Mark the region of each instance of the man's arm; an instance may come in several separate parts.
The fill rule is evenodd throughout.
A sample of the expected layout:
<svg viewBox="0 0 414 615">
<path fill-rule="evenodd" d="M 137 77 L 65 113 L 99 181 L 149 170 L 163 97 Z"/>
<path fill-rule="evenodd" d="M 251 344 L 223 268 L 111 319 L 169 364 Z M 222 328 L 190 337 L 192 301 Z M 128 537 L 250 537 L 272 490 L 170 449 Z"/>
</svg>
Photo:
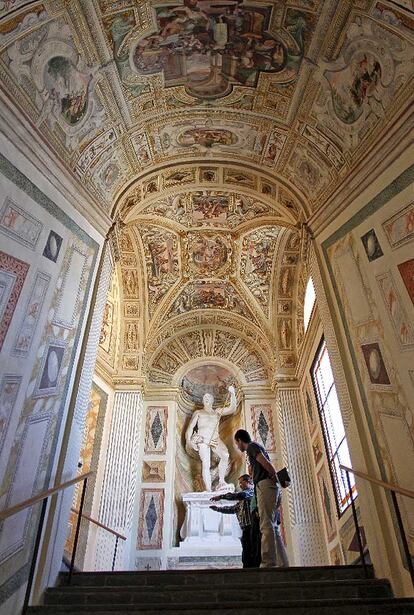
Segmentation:
<svg viewBox="0 0 414 615">
<path fill-rule="evenodd" d="M 251 499 L 253 496 L 254 490 L 252 489 L 248 489 L 250 490 L 244 490 L 237 492 L 233 493 L 229 493 L 222 495 L 223 499 L 230 500 L 242 501 L 247 499 Z"/>
<path fill-rule="evenodd" d="M 237 408 L 237 402 L 236 398 L 235 389 L 232 385 L 228 389 L 231 398 L 230 400 L 230 404 L 229 406 L 222 409 L 221 414 L 223 416 L 231 415 L 235 413 Z"/>
<path fill-rule="evenodd" d="M 225 514 L 235 514 L 237 509 L 237 505 L 230 507 L 226 507 L 210 506 L 210 509 L 215 510 L 213 511 L 219 512 Z"/>
<path fill-rule="evenodd" d="M 256 457 L 257 462 L 269 473 L 269 477 L 273 479 L 274 478 L 276 478 L 276 471 L 274 467 L 266 458 L 262 453 L 258 453 Z"/>
</svg>

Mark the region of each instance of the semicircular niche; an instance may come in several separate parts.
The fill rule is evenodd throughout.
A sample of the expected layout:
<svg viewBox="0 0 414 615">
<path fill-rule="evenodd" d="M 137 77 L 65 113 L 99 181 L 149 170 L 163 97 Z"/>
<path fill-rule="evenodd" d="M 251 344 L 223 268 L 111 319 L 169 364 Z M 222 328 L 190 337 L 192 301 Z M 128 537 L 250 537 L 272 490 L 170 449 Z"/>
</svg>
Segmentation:
<svg viewBox="0 0 414 615">
<path fill-rule="evenodd" d="M 221 366 L 212 364 L 191 368 L 183 378 L 181 384 L 182 392 L 185 398 L 194 404 L 203 404 L 203 396 L 208 393 L 214 396 L 214 405 L 221 405 L 226 402 L 228 395 L 228 386 L 237 384 L 236 379 L 230 371 Z"/>
</svg>

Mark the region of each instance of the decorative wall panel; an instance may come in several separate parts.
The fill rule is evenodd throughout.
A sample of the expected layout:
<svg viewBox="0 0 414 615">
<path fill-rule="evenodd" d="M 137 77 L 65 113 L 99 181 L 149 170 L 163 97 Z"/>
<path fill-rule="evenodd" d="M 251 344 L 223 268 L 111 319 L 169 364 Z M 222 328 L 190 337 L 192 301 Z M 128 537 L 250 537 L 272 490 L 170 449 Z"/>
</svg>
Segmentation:
<svg viewBox="0 0 414 615">
<path fill-rule="evenodd" d="M 6 436 L 10 419 L 14 409 L 14 407 L 20 386 L 22 377 L 18 375 L 5 374 L 0 384 L 0 457 L 1 455 L 3 446 Z"/>
<path fill-rule="evenodd" d="M 147 413 L 145 439 L 144 452 L 146 454 L 165 454 L 166 450 L 167 434 L 168 407 L 148 406 Z"/>
<path fill-rule="evenodd" d="M 27 247 L 34 249 L 38 241 L 43 227 L 42 223 L 20 207 L 14 203 L 11 199 L 7 197 L 0 213 L 0 231 Z"/>
<path fill-rule="evenodd" d="M 164 489 L 142 489 L 141 493 L 138 529 L 137 549 L 141 550 L 150 549 L 162 549 L 164 516 Z"/>
<path fill-rule="evenodd" d="M 0 351 L 2 347 L 16 307 L 30 265 L 1 251 L 0 252 Z"/>
<path fill-rule="evenodd" d="M 166 461 L 153 461 L 143 460 L 142 477 L 142 482 L 156 483 L 160 483 L 165 482 L 165 471 Z"/>
<path fill-rule="evenodd" d="M 252 420 L 254 439 L 262 445 L 270 453 L 275 452 L 276 448 L 273 423 L 272 408 L 271 404 L 263 404 L 261 405 L 255 405 L 251 406 L 251 410 Z"/>
<path fill-rule="evenodd" d="M 1 279 L 4 283 L 0 292 L 0 311 L 2 315 L 1 344 L 8 329 L 3 351 L 10 350 L 9 361 L 0 364 L 0 381 L 5 398 L 2 410 L 2 430 L 7 429 L 7 447 L 3 445 L 1 493 L 12 502 L 19 501 L 48 486 L 59 439 L 62 422 L 65 418 L 75 361 L 82 339 L 81 334 L 97 257 L 98 244 L 42 191 L 6 159 L 0 155 L 0 200 L 9 206 L 2 209 L 2 243 L 10 253 L 22 255 L 20 261 L 2 253 Z M 0 541 L 4 548 L 0 574 L 2 581 L 0 592 L 5 601 L 26 581 L 28 572 L 27 561 L 31 553 L 32 539 L 40 509 L 34 508 L 27 519 L 21 515 L 0 529 Z M 84 299 L 75 307 L 71 330 L 52 322 L 58 307 L 59 291 L 62 287 L 68 263 L 68 246 L 75 246 L 87 256 L 79 283 Z M 15 545 L 9 544 L 10 534 L 17 536 Z M 46 238 L 48 243 L 47 254 L 44 253 Z M 20 381 L 20 388 L 16 393 L 16 386 Z M 13 403 L 14 394 L 20 396 Z M 78 289 L 72 287 L 76 297 Z M 7 383 L 11 374 L 14 380 Z M 78 455 L 74 464 L 76 469 Z"/>
<path fill-rule="evenodd" d="M 47 414 L 42 416 L 32 417 L 27 420 L 20 443 L 13 479 L 5 501 L 5 509 L 31 497 L 39 487 L 39 482 L 41 469 L 40 462 L 48 444 L 47 435 L 51 414 Z M 23 548 L 27 534 L 30 528 L 29 524 L 33 509 L 26 509 L 5 520 L 3 524 L 0 539 L 0 563 L 4 562 Z"/>
<path fill-rule="evenodd" d="M 12 353 L 21 357 L 25 356 L 30 350 L 38 323 L 41 316 L 42 310 L 46 297 L 51 277 L 48 274 L 38 271 L 35 278 L 31 292 L 26 305 L 23 318 L 18 330 Z"/>
</svg>

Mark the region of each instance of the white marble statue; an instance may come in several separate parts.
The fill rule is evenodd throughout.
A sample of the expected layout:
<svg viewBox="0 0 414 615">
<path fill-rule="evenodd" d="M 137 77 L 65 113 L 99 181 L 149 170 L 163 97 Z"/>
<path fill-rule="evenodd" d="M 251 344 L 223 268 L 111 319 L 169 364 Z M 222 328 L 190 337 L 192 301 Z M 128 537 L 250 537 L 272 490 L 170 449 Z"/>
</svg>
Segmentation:
<svg viewBox="0 0 414 615">
<path fill-rule="evenodd" d="M 202 465 L 202 476 L 204 483 L 205 490 L 210 493 L 212 489 L 211 462 L 211 455 L 212 451 L 219 459 L 218 471 L 219 475 L 219 482 L 217 490 L 227 489 L 228 485 L 225 480 L 228 467 L 229 457 L 229 453 L 226 446 L 219 436 L 219 425 L 221 417 L 231 415 L 236 412 L 237 405 L 235 389 L 232 385 L 228 388 L 231 398 L 229 407 L 213 409 L 214 397 L 208 393 L 203 396 L 203 410 L 196 411 L 193 415 L 188 427 L 186 434 L 186 446 L 188 451 L 196 451 L 200 458 Z"/>
</svg>

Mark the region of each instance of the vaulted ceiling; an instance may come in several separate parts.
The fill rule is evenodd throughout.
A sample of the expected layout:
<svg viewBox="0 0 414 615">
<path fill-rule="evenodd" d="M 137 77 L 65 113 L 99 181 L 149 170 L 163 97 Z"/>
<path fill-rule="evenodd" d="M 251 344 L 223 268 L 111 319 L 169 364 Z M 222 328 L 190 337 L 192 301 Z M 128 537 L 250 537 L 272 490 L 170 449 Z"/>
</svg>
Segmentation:
<svg viewBox="0 0 414 615">
<path fill-rule="evenodd" d="M 113 369 L 148 375 L 155 381 L 171 382 L 179 351 L 206 357 L 216 353 L 219 336 L 223 354 L 229 356 L 238 349 L 229 338 L 237 332 L 245 347 L 236 363 L 251 357 L 242 372 L 263 383 L 276 373 L 294 368 L 301 332 L 302 271 L 300 261 L 301 227 L 341 184 L 413 99 L 414 17 L 412 0 L 269 0 L 265 3 L 236 0 L 182 0 L 158 2 L 135 0 L 5 0 L 0 3 L 0 79 L 13 105 L 19 106 L 54 155 L 90 195 L 90 203 L 115 221 L 114 244 L 118 264 L 105 320 L 118 323 L 118 347 L 103 331 L 102 352 Z M 179 336 L 183 321 L 200 336 L 192 351 Z M 157 360 L 160 347 L 167 362 Z M 201 337 L 211 328 L 212 339 Z"/>
</svg>

